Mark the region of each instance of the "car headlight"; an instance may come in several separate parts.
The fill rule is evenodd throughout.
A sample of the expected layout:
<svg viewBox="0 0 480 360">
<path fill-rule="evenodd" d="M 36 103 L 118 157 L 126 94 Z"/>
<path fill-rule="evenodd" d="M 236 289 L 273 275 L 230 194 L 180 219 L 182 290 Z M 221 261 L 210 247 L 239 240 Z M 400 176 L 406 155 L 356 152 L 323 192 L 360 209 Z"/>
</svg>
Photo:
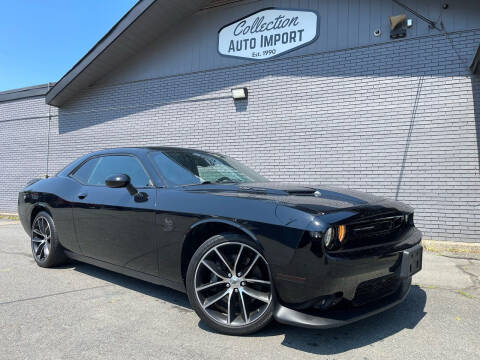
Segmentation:
<svg viewBox="0 0 480 360">
<path fill-rule="evenodd" d="M 414 214 L 412 213 L 408 214 L 407 214 L 403 217 L 405 217 L 405 223 L 409 225 L 413 225 L 414 224 L 413 219 Z"/>
<path fill-rule="evenodd" d="M 333 247 L 334 243 L 334 231 L 332 227 L 329 227 L 324 234 L 323 239 L 325 246 L 329 249 L 331 249 Z"/>
<path fill-rule="evenodd" d="M 409 214 L 405 214 L 403 215 L 403 219 L 405 223 L 406 224 L 413 225 L 413 213 L 407 213 Z"/>
<path fill-rule="evenodd" d="M 323 240 L 324 245 L 327 249 L 331 250 L 342 244 L 346 238 L 347 229 L 345 225 L 338 225 L 340 226 L 330 227 L 323 233 L 318 231 L 311 231 L 310 236 L 315 239 Z"/>
</svg>

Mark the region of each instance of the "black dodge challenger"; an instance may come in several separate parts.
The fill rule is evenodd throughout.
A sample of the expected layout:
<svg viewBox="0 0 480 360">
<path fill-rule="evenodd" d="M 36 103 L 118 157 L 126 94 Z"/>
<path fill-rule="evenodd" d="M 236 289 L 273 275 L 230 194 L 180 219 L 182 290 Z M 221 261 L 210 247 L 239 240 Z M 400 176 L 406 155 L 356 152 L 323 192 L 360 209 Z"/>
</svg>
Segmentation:
<svg viewBox="0 0 480 360">
<path fill-rule="evenodd" d="M 230 157 L 197 150 L 161 147 L 109 149 L 88 154 L 70 164 L 53 177 L 33 180 L 19 194 L 18 209 L 22 225 L 30 236 L 33 256 L 39 267 L 51 267 L 73 259 L 186 292 L 192 306 L 202 320 L 217 331 L 238 335 L 252 333 L 262 328 L 273 318 L 282 323 L 314 328 L 326 328 L 344 325 L 383 311 L 401 302 L 408 294 L 412 275 L 421 269 L 422 260 L 421 233 L 414 225 L 412 208 L 404 204 L 359 192 L 320 186 L 295 185 L 271 182 Z"/>
</svg>

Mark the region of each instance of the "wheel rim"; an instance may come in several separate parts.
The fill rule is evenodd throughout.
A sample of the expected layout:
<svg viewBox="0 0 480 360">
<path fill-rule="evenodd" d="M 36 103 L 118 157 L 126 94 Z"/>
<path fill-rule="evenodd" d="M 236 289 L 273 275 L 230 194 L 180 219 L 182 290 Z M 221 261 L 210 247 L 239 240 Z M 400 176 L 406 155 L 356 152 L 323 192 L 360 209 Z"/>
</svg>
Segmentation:
<svg viewBox="0 0 480 360">
<path fill-rule="evenodd" d="M 45 217 L 38 217 L 35 221 L 32 228 L 32 245 L 33 253 L 35 257 L 38 261 L 43 262 L 48 258 L 50 252 L 51 246 L 51 229 L 49 223 Z"/>
<path fill-rule="evenodd" d="M 267 262 L 259 252 L 246 244 L 234 242 L 227 242 L 215 246 L 206 253 L 198 264 L 195 273 L 194 283 L 196 296 L 204 312 L 212 319 L 220 324 L 233 327 L 238 326 L 243 326 L 253 323 L 263 315 L 271 303 L 272 297 L 270 274 Z"/>
</svg>

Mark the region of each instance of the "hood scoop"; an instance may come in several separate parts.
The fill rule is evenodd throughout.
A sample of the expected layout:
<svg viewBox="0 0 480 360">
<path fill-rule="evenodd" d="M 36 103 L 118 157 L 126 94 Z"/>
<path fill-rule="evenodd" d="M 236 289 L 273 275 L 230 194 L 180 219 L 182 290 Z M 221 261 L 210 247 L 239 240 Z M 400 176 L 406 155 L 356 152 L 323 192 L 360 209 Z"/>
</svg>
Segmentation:
<svg viewBox="0 0 480 360">
<path fill-rule="evenodd" d="M 313 189 L 304 189 L 300 190 L 294 189 L 296 190 L 288 190 L 284 191 L 289 195 L 300 196 L 315 196 L 320 197 L 321 195 L 321 193 L 320 192 Z"/>
<path fill-rule="evenodd" d="M 247 192 L 261 194 L 280 195 L 287 196 L 285 195 L 300 196 L 313 196 L 317 193 L 320 193 L 316 189 L 308 187 L 285 184 L 267 183 L 269 184 L 255 184 L 243 185 L 239 186 L 239 190 Z"/>
<path fill-rule="evenodd" d="M 240 186 L 238 189 L 239 191 L 251 193 L 256 194 L 260 194 L 281 195 L 287 195 L 287 192 L 286 192 L 282 190 L 259 187 L 245 186 Z"/>
</svg>

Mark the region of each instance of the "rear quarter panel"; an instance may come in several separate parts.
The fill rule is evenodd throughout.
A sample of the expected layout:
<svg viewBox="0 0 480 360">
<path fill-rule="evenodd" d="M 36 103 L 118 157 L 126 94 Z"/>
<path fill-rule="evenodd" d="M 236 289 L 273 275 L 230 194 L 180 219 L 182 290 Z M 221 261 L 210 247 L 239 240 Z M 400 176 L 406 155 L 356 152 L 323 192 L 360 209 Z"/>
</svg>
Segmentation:
<svg viewBox="0 0 480 360">
<path fill-rule="evenodd" d="M 62 246 L 71 251 L 81 253 L 75 234 L 73 219 L 73 208 L 72 206 L 74 194 L 77 194 L 80 188 L 79 184 L 70 178 L 60 177 L 53 177 L 47 179 L 41 180 L 23 189 L 19 194 L 19 204 L 18 209 L 21 222 L 26 232 L 30 235 L 32 218 L 32 213 L 40 207 L 44 209 L 50 213 L 54 219 L 58 238 Z"/>
</svg>

